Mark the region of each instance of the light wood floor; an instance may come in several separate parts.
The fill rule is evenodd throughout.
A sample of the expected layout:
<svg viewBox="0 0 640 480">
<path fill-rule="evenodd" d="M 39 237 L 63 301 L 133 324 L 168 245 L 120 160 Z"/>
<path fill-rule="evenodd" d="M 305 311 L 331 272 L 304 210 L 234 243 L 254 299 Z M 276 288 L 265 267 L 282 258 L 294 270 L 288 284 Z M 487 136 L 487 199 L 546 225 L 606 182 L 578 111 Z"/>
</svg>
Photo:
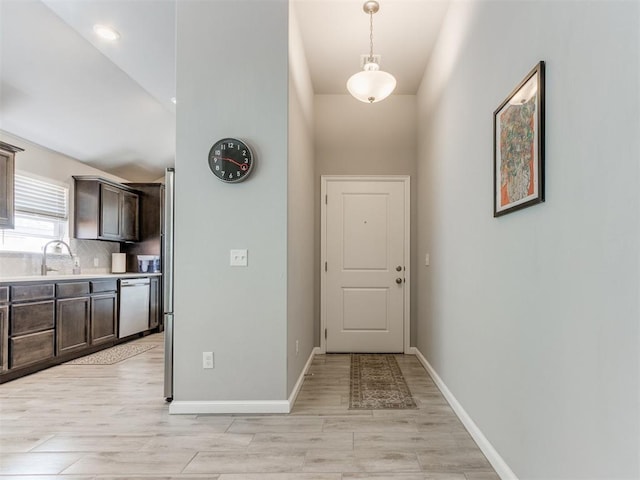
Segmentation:
<svg viewBox="0 0 640 480">
<path fill-rule="evenodd" d="M 92 479 L 141 478 L 162 480 L 196 478 L 227 480 L 499 480 L 497 476 L 417 360 L 411 356 L 398 355 L 397 359 L 418 406 L 416 410 L 348 410 L 349 378 L 349 355 L 320 355 L 315 358 L 292 413 L 288 415 L 254 416 L 216 416 L 170 415 L 162 394 L 162 335 L 152 335 L 137 341 L 159 343 L 157 347 L 114 365 L 106 366 L 61 365 L 0 386 L 0 479 Z"/>
</svg>

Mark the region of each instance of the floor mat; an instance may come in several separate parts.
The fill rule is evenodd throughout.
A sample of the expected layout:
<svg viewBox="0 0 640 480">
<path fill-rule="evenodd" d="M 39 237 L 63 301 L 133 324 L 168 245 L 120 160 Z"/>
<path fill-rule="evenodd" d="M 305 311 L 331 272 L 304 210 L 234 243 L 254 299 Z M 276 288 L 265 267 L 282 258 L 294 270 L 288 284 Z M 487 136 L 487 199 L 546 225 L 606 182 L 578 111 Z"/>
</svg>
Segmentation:
<svg viewBox="0 0 640 480">
<path fill-rule="evenodd" d="M 65 365 L 109 365 L 117 363 L 129 358 L 135 356 L 156 347 L 158 345 L 142 343 L 133 344 L 125 344 L 119 345 L 82 357 L 76 359 L 65 363 Z"/>
<path fill-rule="evenodd" d="M 350 394 L 349 409 L 405 409 L 416 408 L 415 402 L 403 376 L 394 355 L 386 354 L 351 354 L 350 387 Z"/>
</svg>

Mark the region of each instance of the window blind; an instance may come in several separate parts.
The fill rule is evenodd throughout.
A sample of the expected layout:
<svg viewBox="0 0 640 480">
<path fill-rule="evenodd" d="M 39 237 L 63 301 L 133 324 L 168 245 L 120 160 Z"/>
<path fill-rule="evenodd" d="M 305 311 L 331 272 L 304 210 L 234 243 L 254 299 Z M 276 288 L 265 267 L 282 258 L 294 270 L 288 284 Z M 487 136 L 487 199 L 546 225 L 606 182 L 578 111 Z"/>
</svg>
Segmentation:
<svg viewBox="0 0 640 480">
<path fill-rule="evenodd" d="M 52 219 L 62 219 L 64 220 L 68 218 L 67 198 L 67 188 L 65 187 L 24 176 L 16 174 L 15 179 L 15 208 L 17 213 L 29 214 Z"/>
</svg>

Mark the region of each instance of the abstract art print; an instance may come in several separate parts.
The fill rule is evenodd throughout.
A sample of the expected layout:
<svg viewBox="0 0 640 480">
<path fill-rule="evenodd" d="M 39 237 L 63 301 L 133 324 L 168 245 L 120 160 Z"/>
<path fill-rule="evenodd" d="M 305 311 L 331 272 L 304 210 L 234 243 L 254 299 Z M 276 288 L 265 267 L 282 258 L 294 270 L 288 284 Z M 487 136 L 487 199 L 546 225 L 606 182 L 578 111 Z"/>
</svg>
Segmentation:
<svg viewBox="0 0 640 480">
<path fill-rule="evenodd" d="M 544 201 L 544 62 L 540 61 L 494 112 L 494 218 Z"/>
</svg>

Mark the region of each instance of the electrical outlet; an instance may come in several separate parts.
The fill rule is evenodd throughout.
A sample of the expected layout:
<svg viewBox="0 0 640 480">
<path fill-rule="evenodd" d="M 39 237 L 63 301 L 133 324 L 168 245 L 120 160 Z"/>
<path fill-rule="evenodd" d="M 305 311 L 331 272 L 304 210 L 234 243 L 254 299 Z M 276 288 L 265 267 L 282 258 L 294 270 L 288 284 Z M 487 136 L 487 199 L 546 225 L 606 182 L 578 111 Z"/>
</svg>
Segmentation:
<svg viewBox="0 0 640 480">
<path fill-rule="evenodd" d="M 247 266 L 248 262 L 247 261 L 248 251 L 245 249 L 239 249 L 237 250 L 235 249 L 230 251 L 230 266 Z"/>
<path fill-rule="evenodd" d="M 430 264 L 430 254 L 428 253 L 426 253 L 425 258 L 425 266 L 429 266 Z"/>
<path fill-rule="evenodd" d="M 214 356 L 213 352 L 203 352 L 203 359 L 202 357 L 203 365 L 203 369 L 213 369 L 214 367 Z"/>
<path fill-rule="evenodd" d="M 296 340 L 295 345 L 295 352 L 297 356 L 299 352 L 299 342 L 300 341 Z"/>
<path fill-rule="evenodd" d="M 93 266 L 95 267 L 99 267 L 99 259 L 98 257 L 94 257 L 93 260 Z"/>
</svg>

